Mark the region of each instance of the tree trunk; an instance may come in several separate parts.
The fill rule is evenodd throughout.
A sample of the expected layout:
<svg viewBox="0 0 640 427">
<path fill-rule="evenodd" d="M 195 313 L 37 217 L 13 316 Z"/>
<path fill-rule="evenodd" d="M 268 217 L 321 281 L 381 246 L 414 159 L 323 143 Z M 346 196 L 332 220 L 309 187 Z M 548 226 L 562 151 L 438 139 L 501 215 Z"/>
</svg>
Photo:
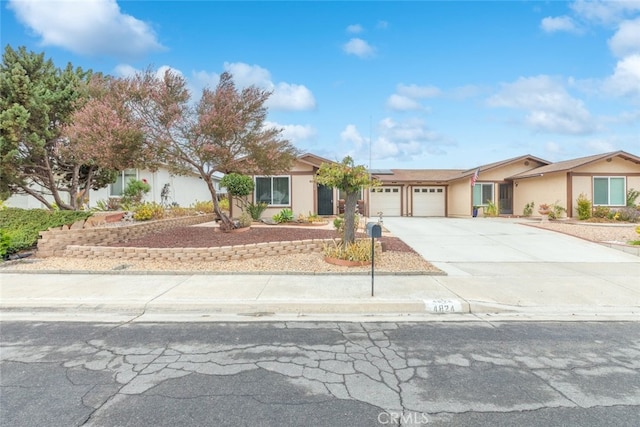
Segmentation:
<svg viewBox="0 0 640 427">
<path fill-rule="evenodd" d="M 214 206 L 214 211 L 221 221 L 220 228 L 221 231 L 229 231 L 235 228 L 235 226 L 229 217 L 228 218 L 220 208 L 217 198 L 217 193 L 213 184 L 213 182 L 210 176 L 204 174 L 200 174 L 207 184 L 209 190 L 212 197 L 212 201 Z"/>
<path fill-rule="evenodd" d="M 352 243 L 355 241 L 355 233 L 356 225 L 355 221 L 356 207 L 359 194 L 357 191 L 352 193 L 347 193 L 345 202 L 344 225 L 344 235 L 343 240 L 345 244 Z"/>
</svg>

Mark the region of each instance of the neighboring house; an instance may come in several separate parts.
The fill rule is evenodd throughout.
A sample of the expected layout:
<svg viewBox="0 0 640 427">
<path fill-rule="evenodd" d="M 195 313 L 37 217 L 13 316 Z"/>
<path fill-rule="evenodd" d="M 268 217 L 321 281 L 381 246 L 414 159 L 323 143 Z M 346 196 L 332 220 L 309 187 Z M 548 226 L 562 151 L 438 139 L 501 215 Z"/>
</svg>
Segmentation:
<svg viewBox="0 0 640 427">
<path fill-rule="evenodd" d="M 489 201 L 496 203 L 502 215 L 522 215 L 526 203 L 535 202 L 534 216 L 538 215 L 537 208 L 540 203 L 557 204 L 566 209 L 569 217 L 577 216 L 575 201 L 582 192 L 595 206 L 625 207 L 627 190 L 633 188 L 640 191 L 640 157 L 621 151 L 612 152 L 554 163 L 529 155 L 518 157 L 476 167 L 468 170 L 407 170 L 395 169 L 384 172 L 376 171 L 373 175 L 383 183 L 382 187 L 370 190 L 368 200 L 370 217 L 381 211 L 386 216 L 432 216 L 463 217 L 472 215 L 473 206 L 486 207 Z M 472 187 L 472 178 L 478 174 Z"/>
<path fill-rule="evenodd" d="M 581 193 L 596 206 L 605 206 L 615 208 L 624 207 L 626 203 L 626 193 L 630 189 L 640 190 L 640 157 L 621 151 L 617 151 L 549 164 L 529 171 L 522 172 L 508 176 L 508 180 L 514 183 L 516 189 L 514 203 L 521 210 L 525 204 L 534 200 L 536 204 L 535 214 L 540 203 L 558 204 L 567 210 L 567 217 L 577 217 L 576 202 Z"/>
<path fill-rule="evenodd" d="M 131 179 L 144 180 L 151 186 L 151 190 L 142 200 L 164 204 L 176 204 L 184 207 L 188 207 L 197 201 L 211 201 L 211 195 L 205 182 L 195 173 L 188 175 L 172 175 L 166 168 L 159 168 L 156 172 L 140 169 L 128 169 L 120 172 L 116 182 L 105 188 L 90 191 L 89 206 L 94 207 L 97 201 L 117 197 L 121 197 L 127 184 Z M 214 174 L 214 187 L 222 193 L 226 193 L 225 189 L 221 189 L 219 183 L 223 174 Z"/>
<path fill-rule="evenodd" d="M 110 198 L 118 198 L 122 196 L 126 184 L 132 179 L 146 180 L 151 186 L 150 192 L 144 197 L 145 201 L 168 204 L 176 203 L 181 206 L 187 207 L 198 201 L 207 201 L 212 199 L 207 186 L 198 175 L 178 176 L 170 174 L 168 170 L 163 167 L 154 172 L 148 170 L 130 169 L 120 172 L 115 182 L 100 190 L 90 190 L 88 204 L 89 208 L 95 207 L 98 201 L 105 201 Z M 13 195 L 4 203 L 8 206 L 29 209 L 46 207 L 33 197 L 26 195 Z M 219 182 L 223 175 L 217 173 L 214 177 L 215 188 L 225 193 L 225 189 L 220 189 Z"/>
</svg>

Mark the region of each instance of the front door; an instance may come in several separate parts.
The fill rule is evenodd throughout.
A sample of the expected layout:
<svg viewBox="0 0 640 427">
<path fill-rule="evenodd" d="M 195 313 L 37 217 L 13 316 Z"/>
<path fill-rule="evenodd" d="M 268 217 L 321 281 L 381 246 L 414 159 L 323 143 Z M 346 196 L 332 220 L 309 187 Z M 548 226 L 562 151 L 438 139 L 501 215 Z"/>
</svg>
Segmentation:
<svg viewBox="0 0 640 427">
<path fill-rule="evenodd" d="M 317 189 L 317 197 L 318 215 L 334 215 L 333 204 L 333 189 L 334 188 L 318 184 Z"/>
<path fill-rule="evenodd" d="M 499 214 L 513 214 L 513 187 L 512 183 L 499 183 Z"/>
</svg>

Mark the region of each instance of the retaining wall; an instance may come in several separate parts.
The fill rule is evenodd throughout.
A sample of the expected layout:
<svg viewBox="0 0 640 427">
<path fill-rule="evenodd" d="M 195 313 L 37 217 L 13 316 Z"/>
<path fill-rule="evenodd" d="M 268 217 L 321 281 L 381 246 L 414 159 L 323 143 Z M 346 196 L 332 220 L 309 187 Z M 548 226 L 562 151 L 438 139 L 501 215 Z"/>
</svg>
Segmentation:
<svg viewBox="0 0 640 427">
<path fill-rule="evenodd" d="M 289 254 L 321 252 L 325 243 L 331 242 L 333 239 L 309 239 L 300 241 L 274 242 L 206 248 L 162 248 L 116 247 L 69 245 L 63 253 L 65 257 L 84 258 L 97 258 L 142 260 L 191 261 L 220 261 L 249 259 L 267 256 L 285 255 Z"/>
<path fill-rule="evenodd" d="M 65 227 L 58 229 L 51 229 L 40 233 L 40 238 L 37 245 L 39 257 L 65 256 L 67 246 L 78 246 L 101 247 L 97 245 L 109 245 L 120 241 L 141 238 L 148 234 L 176 227 L 187 226 L 213 221 L 215 217 L 214 213 L 205 215 L 172 218 L 154 221 L 136 223 L 129 225 L 110 227 L 73 228 Z"/>
</svg>

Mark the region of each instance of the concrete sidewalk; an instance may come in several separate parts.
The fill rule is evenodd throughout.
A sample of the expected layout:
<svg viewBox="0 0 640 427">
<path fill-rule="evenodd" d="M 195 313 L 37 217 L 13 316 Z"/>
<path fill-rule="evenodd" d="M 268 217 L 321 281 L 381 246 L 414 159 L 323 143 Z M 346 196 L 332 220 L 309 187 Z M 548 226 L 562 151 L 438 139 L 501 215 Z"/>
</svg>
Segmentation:
<svg viewBox="0 0 640 427">
<path fill-rule="evenodd" d="M 536 318 L 640 320 L 640 258 L 587 241 L 506 221 L 435 218 L 385 218 L 385 227 L 413 247 L 425 258 L 446 272 L 447 276 L 411 275 L 375 275 L 375 296 L 371 296 L 371 275 L 221 274 L 135 274 L 123 272 L 110 274 L 54 274 L 0 273 L 0 307 L 2 320 L 54 318 L 64 320 L 112 320 L 116 317 L 124 321 L 212 320 L 246 320 L 250 318 L 301 318 L 308 321 L 313 316 L 329 319 L 351 316 L 374 319 L 393 316 L 410 320 L 429 319 L 448 320 L 469 319 L 469 314 L 486 318 L 505 317 Z"/>
</svg>

